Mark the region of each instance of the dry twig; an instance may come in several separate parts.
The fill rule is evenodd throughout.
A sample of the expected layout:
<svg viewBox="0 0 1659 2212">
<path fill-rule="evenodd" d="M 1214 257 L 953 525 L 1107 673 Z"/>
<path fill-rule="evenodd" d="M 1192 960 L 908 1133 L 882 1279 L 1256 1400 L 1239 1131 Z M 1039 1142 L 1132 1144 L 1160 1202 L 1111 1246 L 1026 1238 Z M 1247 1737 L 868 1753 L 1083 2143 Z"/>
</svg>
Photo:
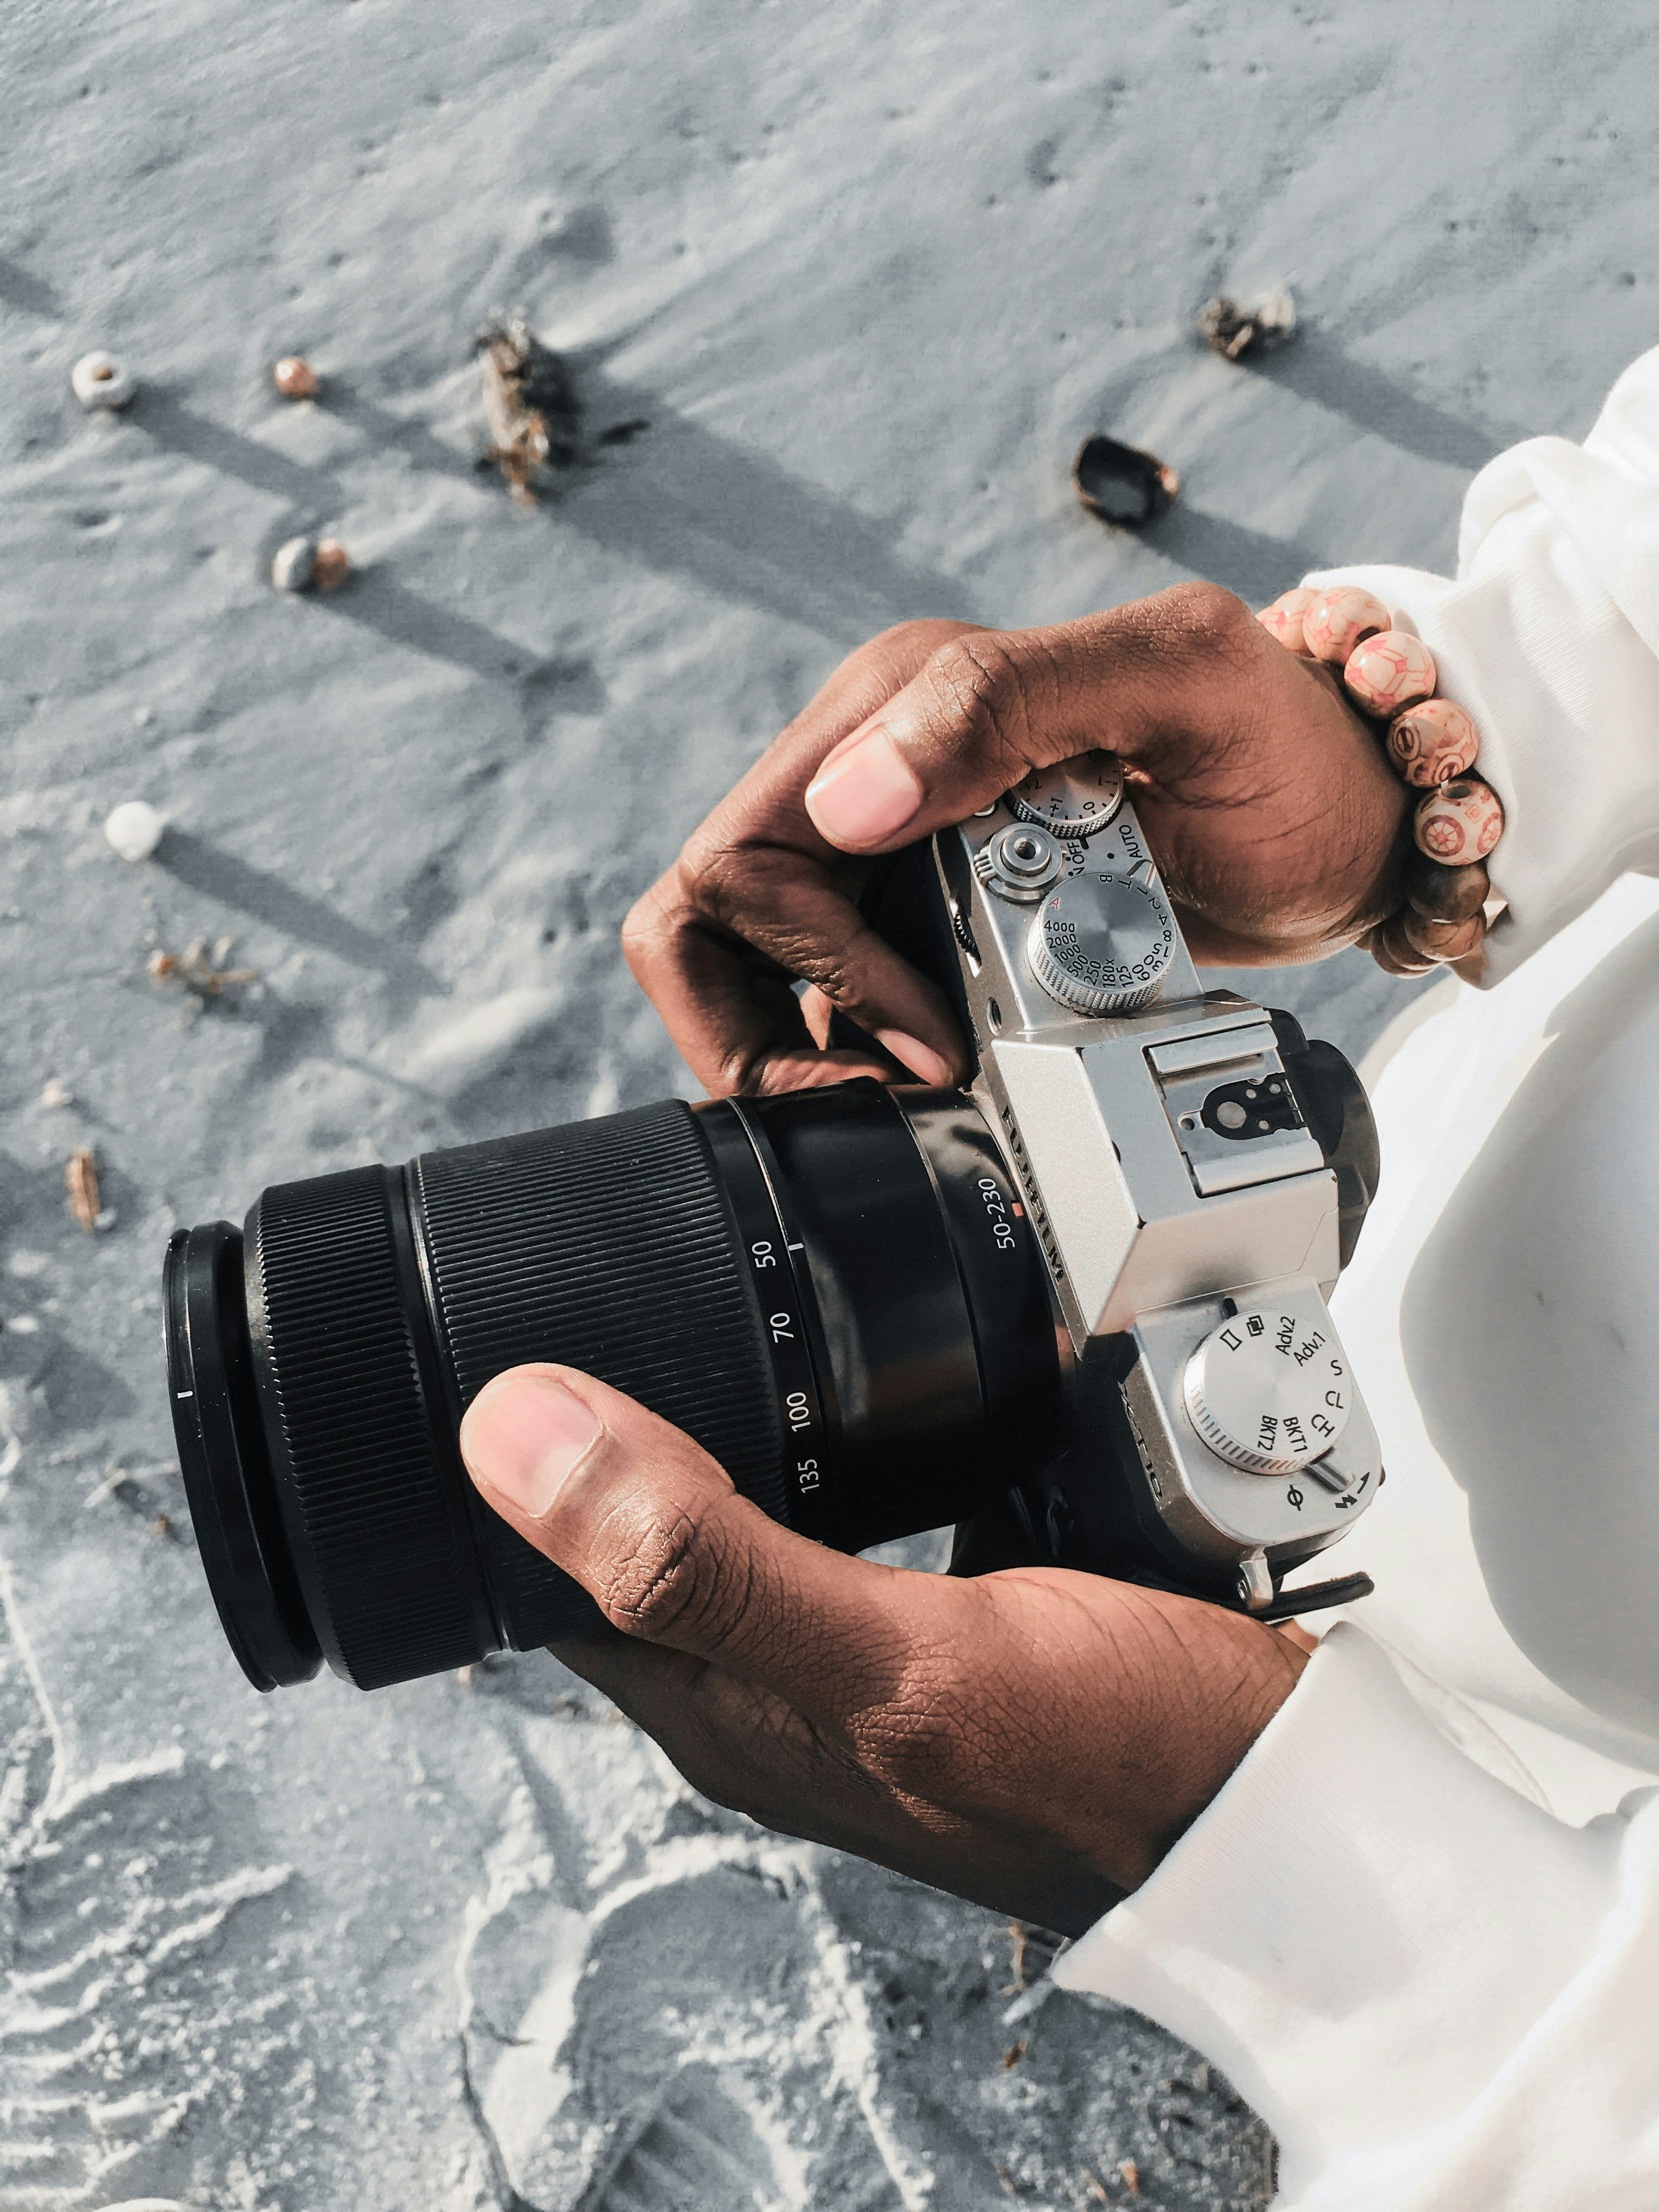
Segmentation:
<svg viewBox="0 0 1659 2212">
<path fill-rule="evenodd" d="M 76 1219 L 88 1234 L 95 1232 L 102 1209 L 99 1174 L 94 1155 L 89 1149 L 76 1149 L 66 1164 L 64 1173 L 70 1210 Z"/>
<path fill-rule="evenodd" d="M 252 969 L 232 969 L 217 964 L 228 957 L 234 939 L 220 939 L 210 957 L 205 939 L 198 939 L 180 954 L 158 949 L 150 955 L 147 970 L 156 982 L 179 984 L 201 1000 L 217 998 L 227 988 L 250 984 L 259 980 L 259 971 Z"/>
</svg>

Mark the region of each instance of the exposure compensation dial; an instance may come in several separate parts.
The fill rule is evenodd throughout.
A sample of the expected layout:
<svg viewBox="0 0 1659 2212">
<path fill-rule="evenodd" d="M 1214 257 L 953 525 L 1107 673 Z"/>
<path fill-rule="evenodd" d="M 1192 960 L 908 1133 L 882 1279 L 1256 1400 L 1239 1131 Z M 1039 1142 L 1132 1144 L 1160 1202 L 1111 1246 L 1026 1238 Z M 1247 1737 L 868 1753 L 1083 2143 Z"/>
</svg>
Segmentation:
<svg viewBox="0 0 1659 2212">
<path fill-rule="evenodd" d="M 1234 1466 L 1262 1475 L 1294 1474 L 1337 1444 L 1347 1423 L 1353 1396 L 1347 1361 L 1322 1298 L 1302 1289 L 1273 1302 L 1249 1304 L 1212 1331 L 1188 1359 L 1184 1378 L 1184 1401 L 1195 1428 L 1209 1448 Z"/>
<path fill-rule="evenodd" d="M 1016 817 L 1037 824 L 1056 837 L 1069 839 L 1091 836 L 1110 823 L 1121 805 L 1124 786 L 1121 766 L 1115 755 L 1096 750 L 1050 767 L 1033 770 L 1008 794 L 1006 803 Z"/>
</svg>

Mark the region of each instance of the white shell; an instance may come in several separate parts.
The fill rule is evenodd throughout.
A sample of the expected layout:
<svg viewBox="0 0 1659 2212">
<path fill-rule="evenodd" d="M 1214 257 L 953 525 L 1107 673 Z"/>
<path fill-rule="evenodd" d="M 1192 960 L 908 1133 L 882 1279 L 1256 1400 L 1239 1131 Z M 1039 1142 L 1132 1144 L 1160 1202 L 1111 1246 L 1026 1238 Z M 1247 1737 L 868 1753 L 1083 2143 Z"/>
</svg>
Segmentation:
<svg viewBox="0 0 1659 2212">
<path fill-rule="evenodd" d="M 276 590 L 287 592 L 299 592 L 308 589 L 313 581 L 318 549 L 316 541 L 309 537 L 297 537 L 284 543 L 274 556 L 271 567 L 271 580 Z"/>
<path fill-rule="evenodd" d="M 109 815 L 104 825 L 107 842 L 123 860 L 136 863 L 151 856 L 159 846 L 167 825 L 165 816 L 146 802 L 133 800 L 118 805 Z"/>
<path fill-rule="evenodd" d="M 71 386 L 77 399 L 86 409 L 112 410 L 125 407 L 136 395 L 137 386 L 132 372 L 118 358 L 102 351 L 93 351 L 78 359 L 71 371 Z"/>
</svg>

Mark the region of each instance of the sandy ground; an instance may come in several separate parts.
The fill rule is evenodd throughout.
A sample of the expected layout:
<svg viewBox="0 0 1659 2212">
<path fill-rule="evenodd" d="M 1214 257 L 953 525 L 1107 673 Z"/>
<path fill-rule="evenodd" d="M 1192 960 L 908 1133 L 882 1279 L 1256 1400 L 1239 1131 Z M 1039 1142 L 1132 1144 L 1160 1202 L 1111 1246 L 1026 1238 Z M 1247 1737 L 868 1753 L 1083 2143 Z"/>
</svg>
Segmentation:
<svg viewBox="0 0 1659 2212">
<path fill-rule="evenodd" d="M 992 1918 L 850 1862 L 766 1838 L 691 1796 L 647 1744 L 541 1656 L 363 1698 L 333 1680 L 259 1700 L 223 1646 L 189 1541 L 157 1365 L 157 1269 L 173 1224 L 240 1212 L 264 1182 L 648 1099 L 687 1081 L 616 954 L 619 915 L 696 817 L 854 643 L 896 618 L 948 611 L 1011 624 L 1066 615 L 1204 574 L 1263 601 L 1312 564 L 1363 556 L 1443 565 L 1468 474 L 1516 434 L 1583 428 L 1612 374 L 1653 337 L 1647 8 L 1185 3 L 1069 10 L 940 0 L 805 11 L 759 0 L 527 9 L 500 0 L 295 0 L 275 12 L 204 0 L 11 9 L 0 268 L 5 563 L 0 1104 L 3 1644 L 0 2200 L 22 2212 L 156 2198 L 212 2212 L 734 2212 L 734 2208 L 1066 2207 L 1148 2204 L 1259 2207 L 1271 2191 L 1267 2135 L 1196 2057 L 1137 2019 L 1056 1995 L 1021 2022 L 1014 1944 Z M 649 420 L 531 517 L 473 465 L 482 432 L 470 336 L 491 307 L 520 304 L 578 365 L 591 425 Z M 1093 427 L 1148 443 L 1182 470 L 1187 497 L 1143 542 L 1104 532 L 1069 501 L 1068 456 Z M 1189 335 L 1209 292 L 1290 276 L 1307 318 L 1298 343 L 1258 373 L 1215 361 Z M 1402 1000 L 1364 962 L 1346 957 L 1279 992 L 1356 1049 Z M 331 599 L 281 600 L 264 580 L 276 544 L 319 525 L 345 538 L 360 574 Z M 263 979 L 203 1007 L 149 979 L 149 952 L 205 939 Z M 69 398 L 69 365 L 95 343 L 130 357 L 144 388 L 119 421 L 88 420 Z M 116 860 L 98 825 L 128 797 L 151 799 L 174 824 L 154 861 Z M 88 1236 L 65 1210 L 64 1161 L 94 1146 L 113 1222 Z M 301 347 L 329 380 L 321 407 L 277 403 L 268 363 Z"/>
</svg>

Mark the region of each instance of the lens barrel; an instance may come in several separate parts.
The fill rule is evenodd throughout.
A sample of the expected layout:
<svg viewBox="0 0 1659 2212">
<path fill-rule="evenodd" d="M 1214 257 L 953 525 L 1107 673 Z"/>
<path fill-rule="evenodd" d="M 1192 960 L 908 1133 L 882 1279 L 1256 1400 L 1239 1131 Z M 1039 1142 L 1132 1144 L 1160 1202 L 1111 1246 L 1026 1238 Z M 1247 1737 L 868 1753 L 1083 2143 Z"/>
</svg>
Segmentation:
<svg viewBox="0 0 1659 2212">
<path fill-rule="evenodd" d="M 222 1221 L 176 1233 L 167 1255 L 165 1298 L 170 1390 L 185 1481 L 206 1573 L 228 1638 L 249 1679 L 263 1690 L 310 1678 L 323 1660 L 365 1689 L 582 1633 L 599 1620 L 590 1599 L 483 1503 L 462 1468 L 455 1437 L 464 1409 L 494 1374 L 528 1360 L 567 1364 L 614 1384 L 692 1435 L 772 1517 L 848 1551 L 964 1516 L 1052 1449 L 1059 1414 L 1059 1367 L 1040 1252 L 996 1146 L 971 1103 L 955 1091 L 891 1091 L 867 1079 L 767 1102 L 664 1103 L 619 1115 L 270 1188 L 238 1231 Z"/>
</svg>

